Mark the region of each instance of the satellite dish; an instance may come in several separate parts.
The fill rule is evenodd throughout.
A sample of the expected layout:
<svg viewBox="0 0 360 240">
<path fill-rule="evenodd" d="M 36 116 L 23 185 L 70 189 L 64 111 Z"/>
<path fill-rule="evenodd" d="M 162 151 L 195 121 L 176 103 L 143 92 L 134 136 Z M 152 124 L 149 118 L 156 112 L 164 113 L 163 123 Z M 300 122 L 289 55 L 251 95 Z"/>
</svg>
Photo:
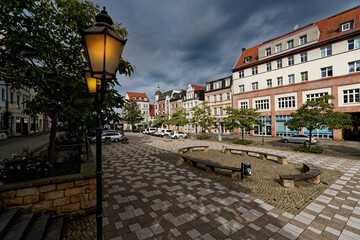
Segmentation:
<svg viewBox="0 0 360 240">
<path fill-rule="evenodd" d="M 299 28 L 299 25 L 295 25 L 293 29 L 296 30 Z"/>
</svg>

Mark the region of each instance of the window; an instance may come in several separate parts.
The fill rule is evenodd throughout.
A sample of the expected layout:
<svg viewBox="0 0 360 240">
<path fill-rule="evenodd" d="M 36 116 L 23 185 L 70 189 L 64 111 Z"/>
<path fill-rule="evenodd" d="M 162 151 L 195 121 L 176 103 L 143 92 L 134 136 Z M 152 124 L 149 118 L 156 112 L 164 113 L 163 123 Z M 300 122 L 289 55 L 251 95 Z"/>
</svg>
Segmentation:
<svg viewBox="0 0 360 240">
<path fill-rule="evenodd" d="M 275 50 L 276 48 L 276 52 L 281 52 L 282 50 L 282 44 L 278 44 L 277 46 L 276 44 Z"/>
<path fill-rule="evenodd" d="M 293 73 L 292 75 L 288 75 L 289 83 L 290 84 L 295 83 L 295 78 Z"/>
<path fill-rule="evenodd" d="M 241 102 L 240 104 L 240 108 L 243 109 L 248 109 L 248 102 Z"/>
<path fill-rule="evenodd" d="M 245 60 L 244 58 L 245 63 L 249 63 L 251 61 L 252 57 L 250 55 L 249 57 L 245 57 Z"/>
<path fill-rule="evenodd" d="M 360 48 L 360 38 L 356 38 L 358 39 L 349 40 L 348 43 L 348 50 L 351 50 Z"/>
<path fill-rule="evenodd" d="M 282 77 L 278 77 L 277 80 L 277 85 L 279 86 L 283 85 L 283 78 Z"/>
<path fill-rule="evenodd" d="M 360 61 L 355 61 L 357 62 L 353 62 L 349 63 L 349 71 L 350 73 L 355 72 L 359 72 L 360 70 Z"/>
<path fill-rule="evenodd" d="M 252 75 L 254 75 L 258 73 L 258 69 L 259 68 L 255 67 L 253 68 L 252 69 Z"/>
<path fill-rule="evenodd" d="M 301 36 L 299 39 L 299 43 L 300 45 L 308 43 L 307 42 L 307 35 L 303 35 L 305 36 Z"/>
<path fill-rule="evenodd" d="M 360 89 L 353 89 L 349 90 L 344 90 L 343 93 L 344 103 L 360 103 L 359 94 L 360 96 Z"/>
<path fill-rule="evenodd" d="M 210 85 L 207 85 L 207 89 L 209 92 L 210 89 Z"/>
<path fill-rule="evenodd" d="M 220 81 L 218 84 L 218 88 L 221 88 L 222 87 L 222 83 Z"/>
<path fill-rule="evenodd" d="M 304 54 L 300 54 L 301 59 L 301 63 L 306 62 L 307 62 L 307 53 L 302 53 Z"/>
<path fill-rule="evenodd" d="M 216 95 L 213 95 L 214 102 L 218 101 L 217 100 Z"/>
<path fill-rule="evenodd" d="M 245 88 L 244 85 L 239 85 L 239 92 L 245 92 Z"/>
<path fill-rule="evenodd" d="M 287 48 L 289 49 L 294 47 L 294 41 L 293 40 L 289 40 L 287 43 Z"/>
<path fill-rule="evenodd" d="M 306 95 L 306 101 L 314 101 L 324 95 L 325 95 L 329 94 L 326 92 L 325 93 L 321 93 L 309 94 Z"/>
<path fill-rule="evenodd" d="M 294 65 L 294 56 L 290 57 L 288 59 L 288 66 Z"/>
<path fill-rule="evenodd" d="M 344 30 L 345 31 L 349 30 L 350 28 L 350 22 L 348 22 L 343 24 L 342 24 L 341 28 L 343 33 Z"/>
<path fill-rule="evenodd" d="M 269 99 L 264 99 L 266 100 L 259 100 L 255 101 L 255 108 L 262 110 L 270 109 L 269 108 Z"/>
<path fill-rule="evenodd" d="M 230 100 L 230 92 L 227 92 L 227 100 Z"/>
<path fill-rule="evenodd" d="M 271 71 L 272 70 L 271 67 L 271 63 L 267 63 L 266 65 L 267 67 L 267 71 Z"/>
<path fill-rule="evenodd" d="M 258 88 L 258 82 L 253 82 L 252 85 L 252 90 L 257 90 Z"/>
<path fill-rule="evenodd" d="M 325 67 L 327 68 L 322 68 L 321 71 L 321 77 L 329 77 L 333 76 L 333 71 L 332 67 Z"/>
<path fill-rule="evenodd" d="M 210 102 L 210 96 L 207 96 L 207 101 Z"/>
<path fill-rule="evenodd" d="M 230 86 L 230 80 L 226 80 L 226 86 Z"/>
<path fill-rule="evenodd" d="M 293 108 L 297 107 L 295 105 L 295 96 L 290 96 L 292 97 L 288 97 L 278 98 L 278 105 L 279 109 L 289 108 Z"/>
<path fill-rule="evenodd" d="M 301 81 L 308 81 L 308 72 L 306 71 L 307 72 L 302 72 L 301 75 Z"/>
<path fill-rule="evenodd" d="M 219 101 L 222 101 L 222 94 L 219 94 Z"/>
<path fill-rule="evenodd" d="M 332 47 L 330 46 L 322 48 L 321 49 L 321 57 L 331 56 L 332 54 Z"/>
<path fill-rule="evenodd" d="M 244 71 L 240 71 L 239 74 L 239 78 L 243 78 L 244 76 Z"/>
<path fill-rule="evenodd" d="M 223 108 L 221 106 L 219 109 L 220 115 L 223 115 Z"/>
<path fill-rule="evenodd" d="M 277 62 L 277 66 L 278 70 L 280 68 L 282 68 L 282 60 L 278 60 Z"/>
<path fill-rule="evenodd" d="M 214 108 L 214 115 L 217 115 L 217 108 Z"/>
<path fill-rule="evenodd" d="M 267 81 L 267 85 L 268 89 L 270 87 L 272 87 L 272 79 L 268 79 L 265 81 Z"/>
<path fill-rule="evenodd" d="M 265 56 L 267 56 L 271 55 L 271 48 L 267 48 L 266 50 L 265 48 Z"/>
</svg>

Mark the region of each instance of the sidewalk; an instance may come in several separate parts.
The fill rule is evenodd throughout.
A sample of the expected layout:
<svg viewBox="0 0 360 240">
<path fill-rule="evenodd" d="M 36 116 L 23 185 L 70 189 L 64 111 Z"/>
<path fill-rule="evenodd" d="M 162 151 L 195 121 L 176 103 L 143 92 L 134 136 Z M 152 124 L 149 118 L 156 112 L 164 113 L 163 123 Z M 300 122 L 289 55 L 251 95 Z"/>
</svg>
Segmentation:
<svg viewBox="0 0 360 240">
<path fill-rule="evenodd" d="M 152 137 L 150 143 L 143 143 L 140 138 L 141 134 L 135 134 L 129 133 L 130 144 L 112 144 L 103 146 L 104 176 L 104 233 L 107 239 L 260 239 L 360 239 L 360 162 L 347 159 L 291 152 L 287 153 L 289 162 L 301 162 L 306 161 L 331 169 L 339 169 L 345 174 L 298 214 L 294 215 L 275 208 L 261 200 L 240 192 L 230 191 L 221 184 L 204 177 L 200 177 L 189 171 L 177 167 L 154 156 L 155 154 L 173 152 L 184 146 L 197 145 L 207 145 L 215 149 L 221 149 L 224 143 L 190 140 L 165 142 L 160 138 Z M 285 154 L 283 150 L 272 150 L 277 153 Z"/>
</svg>

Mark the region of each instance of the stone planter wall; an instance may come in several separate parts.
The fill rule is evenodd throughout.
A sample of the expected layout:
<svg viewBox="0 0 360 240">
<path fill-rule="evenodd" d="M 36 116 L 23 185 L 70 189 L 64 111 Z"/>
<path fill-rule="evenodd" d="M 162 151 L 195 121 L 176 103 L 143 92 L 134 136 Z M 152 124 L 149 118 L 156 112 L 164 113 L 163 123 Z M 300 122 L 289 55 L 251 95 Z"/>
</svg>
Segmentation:
<svg viewBox="0 0 360 240">
<path fill-rule="evenodd" d="M 9 184 L 4 184 L 0 185 L 0 206 L 4 208 L 17 208 L 25 211 L 40 212 L 49 212 L 57 214 L 66 214 L 73 215 L 84 214 L 95 209 L 96 205 L 96 185 L 95 164 L 95 160 L 90 153 L 88 160 L 85 151 L 85 144 L 82 149 L 83 151 L 82 157 L 84 162 L 81 166 L 81 172 L 76 174 L 40 179 L 25 182 Z"/>
</svg>

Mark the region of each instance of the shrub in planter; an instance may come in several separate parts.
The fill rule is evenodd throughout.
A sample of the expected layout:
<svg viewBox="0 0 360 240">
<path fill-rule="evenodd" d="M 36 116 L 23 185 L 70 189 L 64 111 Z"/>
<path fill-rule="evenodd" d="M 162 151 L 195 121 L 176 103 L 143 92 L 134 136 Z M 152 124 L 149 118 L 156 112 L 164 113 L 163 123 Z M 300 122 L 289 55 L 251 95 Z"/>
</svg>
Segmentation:
<svg viewBox="0 0 360 240">
<path fill-rule="evenodd" d="M 200 140 L 204 140 L 212 138 L 209 136 L 203 135 L 205 136 L 198 136 L 197 139 Z"/>
<path fill-rule="evenodd" d="M 61 136 L 56 138 L 55 143 L 57 145 L 66 145 L 79 144 L 83 142 L 83 141 L 82 137 L 71 137 Z"/>
<path fill-rule="evenodd" d="M 233 144 L 248 145 L 253 143 L 253 141 L 251 140 L 236 140 L 238 141 L 233 141 Z"/>
<path fill-rule="evenodd" d="M 323 148 L 321 146 L 317 145 L 310 148 L 310 150 L 307 146 L 303 146 L 295 147 L 294 150 L 299 152 L 314 153 L 318 154 L 323 152 Z"/>
<path fill-rule="evenodd" d="M 13 182 L 22 181 L 40 178 L 47 176 L 51 167 L 50 163 L 45 161 L 33 152 L 28 150 L 24 150 L 24 152 L 20 155 L 14 153 L 11 157 L 0 162 L 0 180 L 4 182 Z"/>
</svg>

